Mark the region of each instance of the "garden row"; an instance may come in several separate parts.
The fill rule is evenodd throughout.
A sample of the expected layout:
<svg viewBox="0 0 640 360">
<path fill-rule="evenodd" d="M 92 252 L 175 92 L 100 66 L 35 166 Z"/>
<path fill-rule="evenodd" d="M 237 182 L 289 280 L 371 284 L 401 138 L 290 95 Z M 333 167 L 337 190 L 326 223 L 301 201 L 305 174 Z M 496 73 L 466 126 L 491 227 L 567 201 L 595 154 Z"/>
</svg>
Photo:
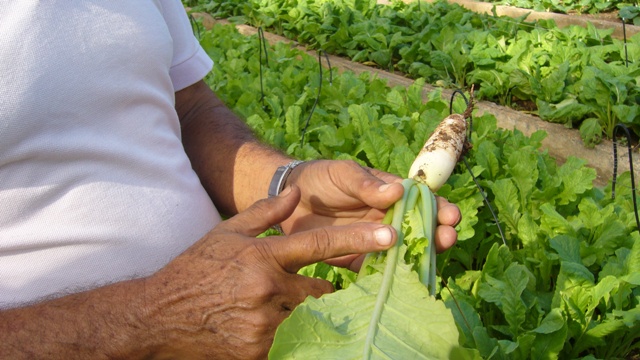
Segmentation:
<svg viewBox="0 0 640 360">
<path fill-rule="evenodd" d="M 637 82 L 640 52 L 639 37 L 632 37 L 626 44 L 610 36 L 611 31 L 577 27 L 559 29 L 550 21 L 527 22 L 522 20 L 473 13 L 459 6 L 441 2 L 430 3 L 418 2 L 411 3 L 395 2 L 390 5 L 379 5 L 372 1 L 312 1 L 296 2 L 281 0 L 251 1 L 243 3 L 222 0 L 208 2 L 199 7 L 215 16 L 259 26 L 307 45 L 360 62 L 403 73 L 412 78 L 420 77 L 439 86 L 466 89 L 475 84 L 478 97 L 503 105 L 534 112 L 544 120 L 579 127 L 581 135 L 588 146 L 598 143 L 603 135 L 611 139 L 615 124 L 622 123 L 637 131 L 640 127 L 640 114 L 638 107 L 640 88 Z"/>
<path fill-rule="evenodd" d="M 569 156 L 575 156 L 585 160 L 588 165 L 596 170 L 597 176 L 593 183 L 597 186 L 604 187 L 612 178 L 613 174 L 618 174 L 633 169 L 635 178 L 640 180 L 640 159 L 637 155 L 633 157 L 633 164 L 629 160 L 629 150 L 622 143 L 615 147 L 611 141 L 605 140 L 591 148 L 585 148 L 578 132 L 559 124 L 541 121 L 538 117 L 501 106 L 485 101 L 476 101 L 477 114 L 489 113 L 496 117 L 498 127 L 511 130 L 516 129 L 527 135 L 539 130 L 545 131 L 548 135 L 542 142 L 542 147 L 561 164 L 565 162 Z M 350 61 L 341 57 L 324 54 L 326 62 L 322 62 L 326 71 L 343 71 L 348 70 L 357 74 L 368 73 L 377 78 L 384 79 L 391 86 L 409 87 L 414 81 L 396 73 L 392 73 Z M 271 44 L 283 42 L 295 45 L 292 40 L 246 25 L 235 25 L 239 32 L 244 35 L 255 35 L 259 33 Z M 228 24 L 225 20 L 215 20 L 204 13 L 192 13 L 201 21 L 204 27 L 210 27 L 217 22 Z M 437 89 L 441 89 L 444 99 L 450 99 L 454 92 L 450 90 L 438 88 L 425 83 L 423 100 L 427 101 L 427 93 Z M 304 46 L 297 45 L 298 49 L 314 56 L 318 53 L 307 50 Z"/>
<path fill-rule="evenodd" d="M 640 27 L 633 24 L 633 21 L 639 22 L 640 18 L 636 17 L 631 20 L 627 17 L 622 21 L 621 16 L 633 16 L 632 14 L 627 14 L 623 11 L 613 13 L 602 13 L 593 15 L 581 14 L 565 14 L 553 12 L 541 11 L 535 11 L 530 9 L 505 5 L 498 5 L 495 3 L 470 0 L 447 0 L 447 2 L 458 4 L 471 11 L 479 13 L 491 14 L 495 16 L 505 16 L 513 18 L 522 18 L 528 21 L 545 20 L 553 20 L 559 28 L 574 26 L 579 26 L 586 27 L 591 24 L 600 29 L 613 29 L 612 38 L 624 39 L 632 36 L 640 32 Z M 627 10 L 640 10 L 640 8 L 632 7 Z M 401 0 L 407 2 L 418 1 L 416 0 Z M 379 3 L 387 0 L 378 0 Z M 431 2 L 436 0 L 426 0 Z"/>
<path fill-rule="evenodd" d="M 498 5 L 511 6 L 526 9 L 530 9 L 541 12 L 548 12 L 566 14 L 598 14 L 602 15 L 611 21 L 624 19 L 628 23 L 638 25 L 640 18 L 638 18 L 639 11 L 635 2 L 626 0 L 580 0 L 582 1 L 570 0 L 563 1 L 555 0 L 486 0 L 487 2 Z"/>
<path fill-rule="evenodd" d="M 471 351 L 467 355 L 495 359 L 562 358 L 623 358 L 640 346 L 640 238 L 635 220 L 628 172 L 619 177 L 614 200 L 610 184 L 602 190 L 593 187 L 594 170 L 584 166 L 584 161 L 571 157 L 561 167 L 539 147 L 546 133 L 537 131 L 530 136 L 497 128 L 495 117 L 487 114 L 474 117 L 471 138 L 473 147 L 466 156 L 470 171 L 461 166 L 439 193 L 459 205 L 464 216 L 459 228 L 459 242 L 455 247 L 438 257 L 438 269 L 450 290 L 438 289 L 437 296 L 450 310 L 460 337 L 460 346 Z M 266 141 L 300 159 L 349 159 L 405 177 L 415 155 L 437 123 L 449 113 L 449 102 L 442 100 L 440 89 L 433 91 L 425 103 L 422 97 L 423 81 L 419 80 L 412 86 L 391 88 L 382 80 L 363 74 L 322 72 L 318 60 L 283 43 L 268 47 L 255 36 L 247 37 L 238 34 L 233 26 L 215 26 L 212 30 L 201 33 L 201 44 L 217 64 L 207 80 L 214 91 Z M 285 326 L 278 330 L 274 345 L 277 358 L 291 356 L 292 351 L 302 358 L 319 358 L 308 354 L 319 351 L 327 358 L 350 358 L 344 352 L 334 356 L 331 351 L 346 351 L 345 339 L 325 327 L 340 320 L 317 312 L 303 322 L 312 333 Z M 323 277 L 348 290 L 355 274 L 318 264 L 304 270 L 306 274 Z M 452 105 L 455 112 L 466 107 L 459 96 Z M 497 217 L 493 215 L 482 194 L 486 195 Z M 477 190 L 476 181 L 482 186 L 484 192 Z"/>
</svg>

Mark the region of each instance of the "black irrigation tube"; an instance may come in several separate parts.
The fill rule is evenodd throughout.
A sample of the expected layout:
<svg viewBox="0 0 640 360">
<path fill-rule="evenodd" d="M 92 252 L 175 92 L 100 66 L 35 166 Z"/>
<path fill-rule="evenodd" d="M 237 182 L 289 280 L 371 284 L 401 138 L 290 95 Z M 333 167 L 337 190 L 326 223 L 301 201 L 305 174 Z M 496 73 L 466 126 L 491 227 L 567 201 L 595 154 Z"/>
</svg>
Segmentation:
<svg viewBox="0 0 640 360">
<path fill-rule="evenodd" d="M 614 128 L 613 135 L 613 156 L 614 160 L 613 165 L 612 193 L 612 199 L 615 199 L 615 192 L 617 172 L 618 161 L 617 156 L 617 136 L 618 130 L 623 130 L 627 140 L 628 155 L 630 171 L 632 190 L 632 198 L 637 228 L 640 230 L 640 221 L 638 211 L 636 196 L 636 190 L 633 166 L 632 154 L 631 141 L 631 137 L 630 133 L 628 129 L 625 125 L 621 124 L 617 124 Z"/>
<path fill-rule="evenodd" d="M 304 145 L 304 138 L 312 116 L 319 101 L 321 94 L 322 85 L 323 79 L 322 58 L 322 54 L 324 53 L 326 60 L 328 64 L 329 72 L 329 85 L 332 85 L 332 69 L 329 58 L 327 52 L 323 50 L 319 50 L 318 53 L 319 78 L 319 83 L 317 95 L 308 116 L 304 127 L 301 133 L 301 147 L 305 146 Z"/>
<path fill-rule="evenodd" d="M 462 156 L 462 159 L 467 169 L 479 191 L 484 201 L 492 215 L 495 221 L 503 243 L 505 246 L 507 245 L 505 237 L 498 218 L 486 195 L 485 191 L 479 183 L 476 177 L 473 173 L 471 167 L 467 161 L 466 156 Z M 469 101 L 462 91 L 457 89 L 451 94 L 450 105 L 450 114 L 454 113 L 453 112 L 453 102 L 456 94 L 460 94 L 463 98 L 468 107 L 469 105 Z M 469 113 L 468 139 L 471 140 L 472 122 L 472 117 Z"/>
<path fill-rule="evenodd" d="M 332 85 L 333 79 L 333 75 L 332 68 L 329 57 L 326 51 L 322 50 L 318 50 L 319 80 L 318 92 L 307 119 L 304 127 L 301 133 L 301 148 L 304 144 L 304 139 L 311 118 L 319 101 L 321 94 L 322 84 L 323 80 L 322 57 L 323 52 L 327 62 L 329 71 L 329 85 Z M 265 107 L 264 101 L 265 95 L 264 89 L 263 68 L 262 58 L 263 59 L 262 53 L 264 52 L 265 66 L 269 66 L 268 61 L 267 42 L 262 27 L 258 27 L 257 32 L 258 32 L 259 50 L 259 72 L 261 96 L 260 100 Z"/>
<path fill-rule="evenodd" d="M 201 36 L 200 24 L 199 24 L 191 13 L 189 13 L 189 19 L 193 30 L 194 29 L 195 29 L 194 36 L 196 36 L 197 39 L 200 40 Z"/>
<path fill-rule="evenodd" d="M 261 96 L 260 100 L 265 107 L 264 101 L 265 95 L 263 85 L 263 70 L 262 57 L 263 59 L 262 53 L 264 49 L 265 66 L 269 67 L 268 62 L 268 57 L 266 41 L 262 27 L 258 27 L 259 53 L 259 72 L 260 82 Z"/>
<path fill-rule="evenodd" d="M 627 68 L 629 65 L 628 52 L 627 45 L 626 26 L 625 22 L 625 18 L 622 18 L 623 39 L 623 44 L 625 56 L 625 64 Z"/>
</svg>

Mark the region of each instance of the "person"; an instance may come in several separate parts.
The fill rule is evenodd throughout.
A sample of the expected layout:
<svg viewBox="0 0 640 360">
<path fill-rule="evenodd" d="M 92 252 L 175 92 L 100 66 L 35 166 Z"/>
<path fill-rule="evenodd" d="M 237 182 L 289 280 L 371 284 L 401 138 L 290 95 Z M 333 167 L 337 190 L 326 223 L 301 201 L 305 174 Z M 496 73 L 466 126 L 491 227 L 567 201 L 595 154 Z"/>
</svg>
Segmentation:
<svg viewBox="0 0 640 360">
<path fill-rule="evenodd" d="M 247 127 L 217 97 L 202 80 L 213 65 L 194 38 L 182 4 L 177 0 L 137 1 L 78 1 L 50 2 L 25 0 L 5 2 L 0 12 L 0 274 L 0 359 L 203 358 L 265 358 L 278 325 L 307 295 L 318 297 L 333 290 L 331 283 L 295 274 L 301 267 L 320 261 L 357 270 L 365 253 L 389 248 L 398 238 L 394 230 L 380 221 L 386 211 L 404 192 L 397 177 L 347 161 L 320 160 L 304 162 L 291 170 L 278 196 L 267 197 L 274 175 L 293 159 L 259 142 Z M 437 249 L 444 250 L 457 241 L 454 227 L 461 217 L 458 207 L 438 198 Z M 285 235 L 262 238 L 256 236 L 279 223 Z"/>
</svg>

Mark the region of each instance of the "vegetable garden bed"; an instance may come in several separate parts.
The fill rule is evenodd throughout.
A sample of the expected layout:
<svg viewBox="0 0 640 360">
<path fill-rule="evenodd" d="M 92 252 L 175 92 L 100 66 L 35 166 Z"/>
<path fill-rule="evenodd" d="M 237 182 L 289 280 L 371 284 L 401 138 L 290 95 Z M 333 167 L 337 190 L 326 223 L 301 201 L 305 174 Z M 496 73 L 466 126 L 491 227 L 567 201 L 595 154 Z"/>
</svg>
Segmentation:
<svg viewBox="0 0 640 360">
<path fill-rule="evenodd" d="M 468 9 L 477 13 L 494 14 L 498 16 L 506 16 L 514 18 L 520 18 L 526 16 L 526 20 L 532 21 L 539 20 L 552 20 L 561 28 L 572 26 L 581 26 L 586 27 L 591 24 L 600 29 L 613 29 L 612 37 L 622 39 L 624 36 L 631 37 L 640 32 L 640 27 L 628 24 L 623 28 L 622 20 L 618 17 L 617 12 L 604 14 L 562 14 L 546 11 L 537 11 L 526 8 L 521 8 L 513 6 L 499 5 L 490 2 L 486 2 L 469 0 L 447 0 L 448 2 L 458 4 Z M 418 1 L 416 0 L 402 0 L 406 2 Z M 432 2 L 435 0 L 427 0 L 426 1 Z"/>
<path fill-rule="evenodd" d="M 435 300 L 427 298 L 413 285 L 397 296 L 401 301 L 387 304 L 391 312 L 410 304 L 415 316 L 401 317 L 399 322 L 383 317 L 375 327 L 388 326 L 392 330 L 393 351 L 374 334 L 372 342 L 384 352 L 408 350 L 414 355 L 394 358 L 420 358 L 426 354 L 439 357 L 503 359 L 556 358 L 609 359 L 629 356 L 640 347 L 640 238 L 633 210 L 629 172 L 619 176 L 614 200 L 610 183 L 602 188 L 593 187 L 596 171 L 574 156 L 559 165 L 541 146 L 547 134 L 537 130 L 530 134 L 498 128 L 496 118 L 489 113 L 474 115 L 472 137 L 473 149 L 466 155 L 473 175 L 461 166 L 439 193 L 459 205 L 463 214 L 457 246 L 437 257 L 439 281 Z M 390 87 L 388 82 L 365 71 L 361 73 L 320 71 L 317 58 L 280 41 L 268 47 L 255 36 L 245 37 L 229 26 L 217 26 L 201 35 L 201 43 L 216 63 L 208 84 L 266 141 L 301 159 L 324 158 L 349 159 L 406 177 L 412 159 L 436 124 L 449 113 L 449 100 L 443 100 L 441 88 L 428 91 L 424 102 L 425 84 L 421 81 Z M 355 274 L 318 264 L 303 270 L 305 274 L 331 280 L 342 290 L 315 301 L 308 298 L 277 331 L 272 358 L 362 358 L 346 351 L 348 346 L 364 339 L 349 325 L 362 324 L 369 311 L 360 306 L 376 293 L 376 277 L 365 277 L 354 284 Z M 403 285 L 415 283 L 410 265 L 398 269 L 394 278 Z M 424 328 L 426 322 L 412 323 L 425 317 L 432 321 L 440 315 L 436 328 Z M 485 203 L 473 179 L 481 185 L 489 203 Z M 459 96 L 452 107 L 465 109 Z M 419 244 L 422 236 L 407 228 Z M 447 342 L 434 340 L 441 335 Z"/>
<path fill-rule="evenodd" d="M 609 140 L 604 140 L 593 148 L 585 148 L 577 131 L 568 128 L 562 125 L 543 121 L 537 117 L 486 101 L 479 101 L 476 107 L 480 113 L 489 113 L 496 117 L 498 126 L 508 130 L 516 129 L 528 136 L 537 131 L 545 131 L 548 135 L 542 142 L 542 146 L 561 164 L 572 156 L 584 159 L 588 165 L 597 171 L 596 186 L 604 186 L 613 178 L 614 164 L 613 143 Z M 378 78 L 385 79 L 390 87 L 397 86 L 409 87 L 414 81 L 396 73 L 392 73 L 353 62 L 337 56 L 328 55 L 330 64 L 339 71 L 352 71 L 358 75 L 365 72 L 374 74 Z M 313 56 L 313 52 L 284 37 L 267 32 L 263 32 L 266 40 L 272 44 L 281 42 L 296 45 L 298 49 Z M 618 174 L 630 170 L 628 155 L 624 148 L 621 144 L 617 152 Z M 217 21 L 206 14 L 198 13 L 194 15 L 203 21 L 205 26 L 209 28 L 216 22 L 229 24 L 225 21 Z M 257 34 L 259 29 L 246 25 L 235 25 L 240 33 L 248 36 Z M 640 156 L 636 153 L 633 159 L 633 167 L 636 180 L 640 178 Z M 424 101 L 429 93 L 437 88 L 428 84 L 424 84 Z M 441 91 L 445 99 L 451 98 L 453 91 L 445 89 Z"/>
<path fill-rule="evenodd" d="M 439 86 L 465 88 L 475 83 L 478 96 L 500 104 L 533 111 L 544 120 L 578 127 L 587 147 L 596 144 L 605 136 L 612 139 L 614 126 L 618 123 L 625 123 L 637 132 L 640 128 L 640 114 L 638 107 L 640 88 L 635 78 L 638 71 L 640 52 L 637 37 L 633 37 L 625 44 L 611 37 L 611 30 L 599 30 L 593 26 L 586 29 L 575 26 L 559 30 L 552 21 L 526 22 L 522 19 L 499 18 L 476 14 L 441 1 L 432 4 L 395 2 L 392 6 L 377 5 L 370 1 L 309 1 L 302 3 L 292 3 L 276 0 L 248 3 L 241 6 L 234 2 L 213 0 L 203 8 L 214 10 L 216 16 L 233 16 L 233 20 L 264 26 L 313 48 L 321 48 L 334 54 L 349 57 L 354 61 L 402 72 L 412 78 L 422 77 Z"/>
</svg>

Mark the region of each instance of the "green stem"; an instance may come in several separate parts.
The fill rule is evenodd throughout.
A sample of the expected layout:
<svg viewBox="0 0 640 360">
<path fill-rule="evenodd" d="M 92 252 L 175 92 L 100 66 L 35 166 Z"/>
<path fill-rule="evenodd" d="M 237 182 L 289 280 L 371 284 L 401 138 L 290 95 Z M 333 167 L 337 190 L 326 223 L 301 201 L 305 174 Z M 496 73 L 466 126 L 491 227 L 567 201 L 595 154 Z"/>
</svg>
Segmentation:
<svg viewBox="0 0 640 360">
<path fill-rule="evenodd" d="M 429 282 L 431 287 L 431 295 L 435 297 L 436 287 L 436 276 L 437 272 L 436 267 L 436 257 L 435 234 L 435 230 L 437 226 L 437 202 L 434 194 L 430 191 L 431 198 L 432 210 L 431 214 L 432 222 L 432 226 L 430 247 L 429 251 L 431 260 L 431 267 L 430 278 Z"/>
<path fill-rule="evenodd" d="M 421 202 L 420 211 L 423 222 L 423 231 L 428 240 L 425 250 L 419 264 L 419 274 L 420 280 L 429 290 L 431 295 L 435 297 L 436 285 L 436 255 L 434 237 L 437 218 L 437 204 L 434 195 L 426 185 L 419 183 L 418 186 L 421 196 Z"/>
<path fill-rule="evenodd" d="M 370 359 L 374 339 L 379 321 L 392 284 L 398 258 L 399 250 L 404 241 L 404 236 L 402 230 L 402 224 L 406 210 L 415 206 L 418 190 L 415 186 L 415 181 L 411 179 L 405 179 L 402 183 L 405 189 L 402 199 L 394 204 L 392 225 L 396 230 L 398 237 L 396 244 L 387 251 L 387 261 L 384 272 L 382 282 L 376 300 L 367 332 L 364 347 L 363 359 Z M 409 207 L 409 201 L 410 197 L 413 201 L 413 206 Z"/>
</svg>

